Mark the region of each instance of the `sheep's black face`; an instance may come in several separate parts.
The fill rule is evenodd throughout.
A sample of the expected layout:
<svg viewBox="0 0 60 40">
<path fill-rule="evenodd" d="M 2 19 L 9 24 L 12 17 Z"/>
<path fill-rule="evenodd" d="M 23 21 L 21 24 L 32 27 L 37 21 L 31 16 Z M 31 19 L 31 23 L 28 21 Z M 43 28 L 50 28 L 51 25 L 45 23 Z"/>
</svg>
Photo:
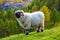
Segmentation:
<svg viewBox="0 0 60 40">
<path fill-rule="evenodd" d="M 18 12 L 14 14 L 17 16 L 15 17 L 20 18 L 22 15 L 23 17 L 22 13 L 23 14 L 22 12 Z"/>
<path fill-rule="evenodd" d="M 19 18 L 20 17 L 20 13 L 18 12 L 14 14 L 17 16 L 15 17 Z"/>
</svg>

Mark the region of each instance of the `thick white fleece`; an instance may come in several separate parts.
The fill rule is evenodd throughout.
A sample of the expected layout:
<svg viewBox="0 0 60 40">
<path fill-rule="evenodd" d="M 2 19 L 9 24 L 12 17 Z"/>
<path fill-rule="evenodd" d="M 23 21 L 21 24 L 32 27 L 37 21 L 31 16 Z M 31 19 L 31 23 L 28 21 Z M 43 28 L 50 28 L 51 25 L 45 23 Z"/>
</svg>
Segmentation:
<svg viewBox="0 0 60 40">
<path fill-rule="evenodd" d="M 19 17 L 21 18 L 16 18 L 19 23 L 24 29 L 28 29 L 32 27 L 30 26 L 35 26 L 39 27 L 37 26 L 42 25 L 42 29 L 44 29 L 44 13 L 39 11 L 37 12 L 29 13 L 23 12 L 24 14 L 24 16 Z M 19 10 L 17 11 L 14 13 L 19 12 Z M 23 20 L 24 22 L 22 25 Z"/>
</svg>

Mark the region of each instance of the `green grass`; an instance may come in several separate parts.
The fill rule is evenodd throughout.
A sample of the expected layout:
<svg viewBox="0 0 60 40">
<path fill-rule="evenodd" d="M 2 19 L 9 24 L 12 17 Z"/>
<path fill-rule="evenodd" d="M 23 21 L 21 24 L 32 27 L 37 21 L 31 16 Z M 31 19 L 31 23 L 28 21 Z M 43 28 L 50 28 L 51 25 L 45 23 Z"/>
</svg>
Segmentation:
<svg viewBox="0 0 60 40">
<path fill-rule="evenodd" d="M 8 37 L 2 38 L 0 40 L 60 40 L 60 27 L 54 27 L 56 28 L 48 29 L 43 32 L 35 33 L 37 32 L 31 32 L 29 35 L 21 34 L 12 35 Z"/>
</svg>

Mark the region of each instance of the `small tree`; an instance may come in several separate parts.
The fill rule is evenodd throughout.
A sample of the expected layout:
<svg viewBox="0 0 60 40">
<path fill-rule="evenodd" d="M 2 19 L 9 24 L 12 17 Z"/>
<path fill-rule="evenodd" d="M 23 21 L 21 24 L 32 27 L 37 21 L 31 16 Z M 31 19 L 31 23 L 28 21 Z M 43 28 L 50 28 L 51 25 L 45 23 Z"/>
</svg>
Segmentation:
<svg viewBox="0 0 60 40">
<path fill-rule="evenodd" d="M 50 11 L 47 6 L 45 6 L 45 5 L 41 7 L 40 11 L 44 12 L 45 16 L 45 17 L 46 21 L 45 19 L 46 22 L 50 20 Z"/>
<path fill-rule="evenodd" d="M 0 15 L 2 15 L 0 17 L 5 21 L 7 13 L 5 10 L 3 10 Z"/>
<path fill-rule="evenodd" d="M 45 27 L 46 25 L 47 29 L 50 24 L 50 11 L 47 6 L 46 7 L 45 5 L 41 7 L 40 11 L 42 11 L 45 15 Z"/>
<path fill-rule="evenodd" d="M 35 3 L 33 7 L 32 6 L 32 11 L 37 11 L 38 9 L 38 7 Z"/>
<path fill-rule="evenodd" d="M 51 12 L 51 16 L 50 14 L 51 18 L 51 21 L 53 22 L 53 26 L 54 24 L 59 22 L 59 14 L 56 8 L 53 8 Z"/>
<path fill-rule="evenodd" d="M 10 19 L 14 19 L 14 13 L 12 9 L 9 9 L 7 12 L 7 17 L 10 21 Z"/>
</svg>

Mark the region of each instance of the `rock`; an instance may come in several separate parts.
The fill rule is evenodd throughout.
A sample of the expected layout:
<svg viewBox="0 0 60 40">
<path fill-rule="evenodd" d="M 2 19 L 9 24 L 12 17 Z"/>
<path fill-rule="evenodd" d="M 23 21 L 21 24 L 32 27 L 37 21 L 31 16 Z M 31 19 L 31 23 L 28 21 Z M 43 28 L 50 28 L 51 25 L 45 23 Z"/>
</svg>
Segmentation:
<svg viewBox="0 0 60 40">
<path fill-rule="evenodd" d="M 13 3 L 15 2 L 7 2 L 2 4 L 2 9 L 9 10 L 7 9 L 14 8 L 12 9 L 19 8 L 23 8 L 25 5 L 21 3 L 17 2 Z M 1 6 L 0 8 L 1 10 Z"/>
</svg>

